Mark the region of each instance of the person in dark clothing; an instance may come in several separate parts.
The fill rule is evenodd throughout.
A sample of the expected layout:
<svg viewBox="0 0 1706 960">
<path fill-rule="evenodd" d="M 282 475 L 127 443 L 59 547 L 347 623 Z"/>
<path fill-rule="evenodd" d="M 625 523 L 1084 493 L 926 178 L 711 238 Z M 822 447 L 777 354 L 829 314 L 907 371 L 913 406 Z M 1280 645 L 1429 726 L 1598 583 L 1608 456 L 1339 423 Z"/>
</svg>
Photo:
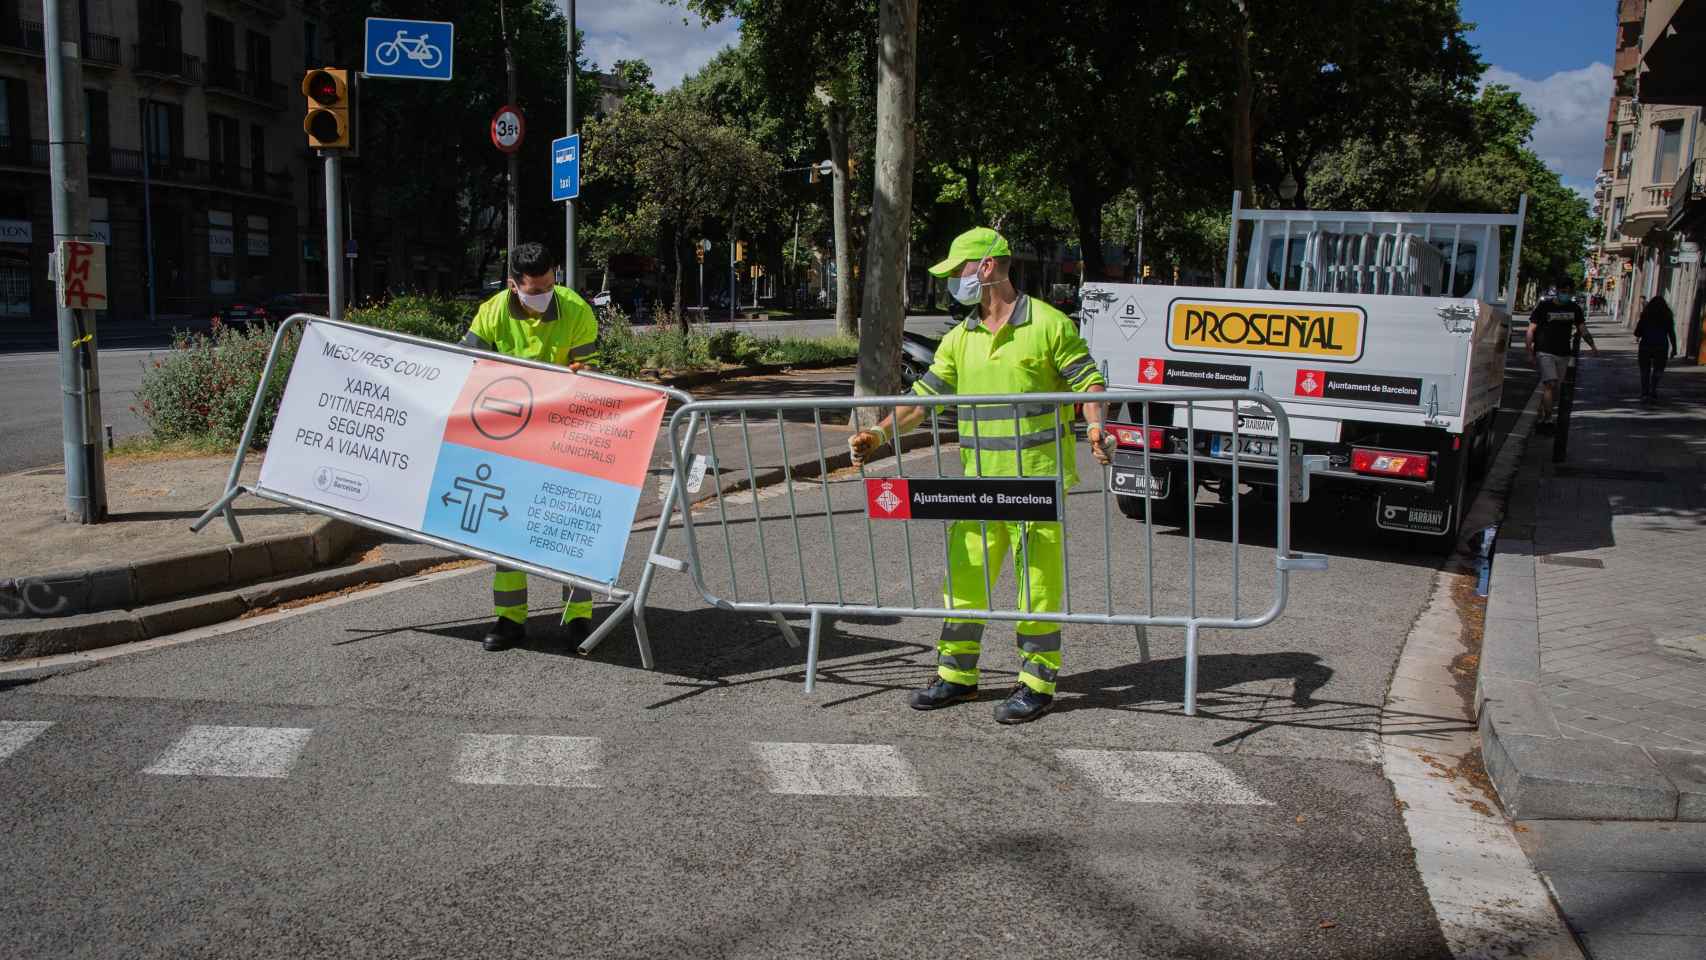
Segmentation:
<svg viewBox="0 0 1706 960">
<path fill-rule="evenodd" d="M 1543 431 L 1551 427 L 1558 390 L 1572 347 L 1572 334 L 1578 331 L 1597 357 L 1597 346 L 1587 328 L 1583 309 L 1571 297 L 1570 284 L 1566 282 L 1550 291 L 1534 308 L 1526 331 L 1526 345 L 1531 361 L 1535 362 L 1541 383 L 1542 393 L 1539 411 L 1539 426 Z"/>
<path fill-rule="evenodd" d="M 1673 314 L 1662 294 L 1653 297 L 1643 308 L 1633 333 L 1638 342 L 1638 360 L 1642 385 L 1642 400 L 1650 402 L 1657 399 L 1657 388 L 1668 358 L 1675 356 L 1678 350 Z"/>
</svg>

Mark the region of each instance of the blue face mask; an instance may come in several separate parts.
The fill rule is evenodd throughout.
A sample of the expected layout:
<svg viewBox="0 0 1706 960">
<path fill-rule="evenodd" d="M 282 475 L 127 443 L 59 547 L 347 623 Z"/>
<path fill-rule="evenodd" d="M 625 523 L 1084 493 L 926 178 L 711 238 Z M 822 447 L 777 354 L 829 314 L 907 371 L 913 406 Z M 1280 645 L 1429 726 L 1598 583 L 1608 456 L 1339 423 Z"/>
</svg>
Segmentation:
<svg viewBox="0 0 1706 960">
<path fill-rule="evenodd" d="M 949 292 L 957 302 L 967 306 L 975 306 L 981 302 L 982 290 L 982 282 L 975 272 L 972 275 L 956 278 Z"/>
</svg>

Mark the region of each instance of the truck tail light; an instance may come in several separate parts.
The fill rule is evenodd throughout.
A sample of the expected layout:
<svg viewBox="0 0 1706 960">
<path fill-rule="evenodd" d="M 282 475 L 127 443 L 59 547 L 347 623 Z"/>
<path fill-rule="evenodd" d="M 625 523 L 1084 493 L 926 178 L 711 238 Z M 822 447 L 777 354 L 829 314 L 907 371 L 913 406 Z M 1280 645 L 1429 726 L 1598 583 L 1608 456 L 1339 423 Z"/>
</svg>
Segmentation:
<svg viewBox="0 0 1706 960">
<path fill-rule="evenodd" d="M 1144 427 L 1116 424 L 1108 424 L 1106 429 L 1116 440 L 1118 447 L 1140 449 L 1147 445 L 1150 450 L 1162 450 L 1165 438 L 1165 431 L 1160 428 L 1149 427 L 1146 440 Z"/>
<path fill-rule="evenodd" d="M 1431 472 L 1430 456 L 1423 453 L 1392 451 L 1368 448 L 1352 448 L 1352 468 L 1355 473 L 1410 479 L 1427 479 Z"/>
</svg>

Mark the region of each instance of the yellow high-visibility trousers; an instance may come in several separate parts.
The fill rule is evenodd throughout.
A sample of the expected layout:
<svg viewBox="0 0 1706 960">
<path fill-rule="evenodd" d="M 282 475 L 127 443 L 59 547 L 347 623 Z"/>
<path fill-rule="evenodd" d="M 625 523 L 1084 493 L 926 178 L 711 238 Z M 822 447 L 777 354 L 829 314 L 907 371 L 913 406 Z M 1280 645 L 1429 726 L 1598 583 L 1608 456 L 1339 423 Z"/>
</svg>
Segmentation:
<svg viewBox="0 0 1706 960">
<path fill-rule="evenodd" d="M 1007 556 L 1011 554 L 1017 588 L 1017 608 L 1024 612 L 1061 612 L 1065 590 L 1063 530 L 1059 522 L 998 522 L 959 521 L 950 525 L 948 532 L 948 572 L 944 580 L 944 605 L 949 609 L 991 609 L 988 588 L 1000 578 Z M 1019 621 L 1017 627 L 1021 682 L 1038 693 L 1053 695 L 1062 662 L 1062 636 L 1059 623 L 1044 621 Z M 949 682 L 976 686 L 984 621 L 952 618 L 944 622 L 938 645 L 938 675 Z"/>
<path fill-rule="evenodd" d="M 527 618 L 528 590 L 526 573 L 497 565 L 493 578 L 493 599 L 496 616 L 524 624 Z M 564 584 L 562 593 L 565 604 L 562 620 L 565 624 L 575 619 L 591 619 L 593 606 L 591 592 Z"/>
</svg>

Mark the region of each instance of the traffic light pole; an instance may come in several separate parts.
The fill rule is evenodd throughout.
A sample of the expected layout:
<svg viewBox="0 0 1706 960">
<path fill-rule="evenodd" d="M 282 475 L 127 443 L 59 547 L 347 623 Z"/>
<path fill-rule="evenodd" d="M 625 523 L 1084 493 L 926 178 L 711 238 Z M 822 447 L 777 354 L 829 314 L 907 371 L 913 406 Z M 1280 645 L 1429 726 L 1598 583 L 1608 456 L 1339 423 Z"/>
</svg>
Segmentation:
<svg viewBox="0 0 1706 960">
<path fill-rule="evenodd" d="M 575 56 L 576 14 L 576 0 L 567 0 L 567 11 L 568 27 L 567 31 L 568 63 L 566 74 L 566 135 L 573 135 L 575 131 L 575 86 L 577 67 Z M 565 241 L 564 266 L 565 286 L 571 289 L 577 288 L 577 271 L 575 201 L 571 198 L 565 202 Z M 703 298 L 703 290 L 701 281 L 701 301 Z M 701 263 L 701 280 L 704 272 Z"/>
<path fill-rule="evenodd" d="M 344 246 L 342 216 L 342 200 L 341 153 L 335 150 L 325 150 L 320 153 L 324 159 L 326 202 L 326 244 L 327 288 L 330 319 L 342 320 L 344 316 L 344 292 L 343 275 Z"/>
</svg>

